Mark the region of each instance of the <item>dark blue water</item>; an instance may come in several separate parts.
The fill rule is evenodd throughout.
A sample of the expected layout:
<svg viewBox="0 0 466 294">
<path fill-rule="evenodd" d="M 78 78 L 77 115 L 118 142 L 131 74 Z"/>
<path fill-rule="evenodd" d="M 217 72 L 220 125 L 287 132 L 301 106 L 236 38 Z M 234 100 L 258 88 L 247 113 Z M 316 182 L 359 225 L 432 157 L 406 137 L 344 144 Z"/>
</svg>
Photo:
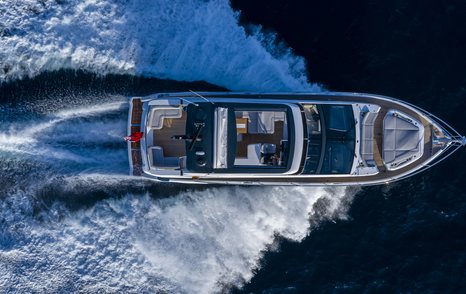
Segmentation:
<svg viewBox="0 0 466 294">
<path fill-rule="evenodd" d="M 466 285 L 466 154 L 461 150 L 453 157 L 424 173 L 392 185 L 366 188 L 357 194 L 349 212 L 350 220 L 323 223 L 301 243 L 282 241 L 280 251 L 267 253 L 254 278 L 239 292 L 292 293 L 298 292 L 367 293 L 456 293 L 463 292 Z M 404 99 L 422 107 L 446 120 L 462 133 L 466 133 L 466 57 L 466 1 L 288 1 L 233 1 L 235 7 L 241 10 L 244 23 L 256 23 L 274 31 L 298 54 L 306 57 L 310 79 L 334 90 L 380 93 Z"/>
<path fill-rule="evenodd" d="M 126 133 L 127 96 L 144 95 L 156 92 L 237 90 L 260 91 L 319 90 L 315 82 L 330 90 L 376 93 L 404 99 L 441 117 L 462 133 L 466 133 L 466 57 L 466 1 L 315 1 L 235 0 L 230 3 L 221 0 L 184 2 L 136 0 L 127 2 L 105 1 L 80 5 L 75 1 L 0 3 L 0 64 L 0 285 L 0 292 L 62 293 L 66 292 L 189 293 L 231 292 L 238 293 L 461 293 L 466 285 L 466 153 L 462 150 L 424 173 L 390 185 L 364 188 L 356 192 L 315 189 L 169 186 L 128 178 L 125 147 L 120 138 Z M 241 13 L 239 27 L 228 4 Z M 263 35 L 257 35 L 257 25 L 262 26 Z"/>
</svg>

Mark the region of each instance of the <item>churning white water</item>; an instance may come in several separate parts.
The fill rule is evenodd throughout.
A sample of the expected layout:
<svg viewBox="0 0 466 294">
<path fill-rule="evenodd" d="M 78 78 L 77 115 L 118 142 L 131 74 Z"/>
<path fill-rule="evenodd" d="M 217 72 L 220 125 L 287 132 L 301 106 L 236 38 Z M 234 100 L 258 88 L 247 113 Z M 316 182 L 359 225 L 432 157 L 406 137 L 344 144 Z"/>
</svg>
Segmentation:
<svg viewBox="0 0 466 294">
<path fill-rule="evenodd" d="M 0 292 L 54 292 L 195 293 L 219 292 L 234 286 L 239 286 L 251 279 L 264 251 L 269 250 L 278 235 L 299 242 L 311 231 L 311 224 L 327 218 L 344 218 L 346 205 L 351 196 L 345 189 L 258 187 L 230 187 L 194 189 L 179 191 L 163 187 L 154 192 L 153 185 L 127 177 L 127 157 L 121 138 L 125 131 L 127 109 L 122 99 L 116 99 L 112 102 L 87 104 L 78 109 L 69 109 L 4 123 L 0 127 L 0 261 Z M 202 80 L 234 90 L 264 91 L 293 90 L 319 91 L 317 86 L 308 84 L 303 59 L 267 44 L 260 32 L 248 36 L 238 22 L 238 16 L 225 0 L 203 1 L 188 0 L 178 1 L 97 1 L 93 0 L 43 1 L 0 1 L 0 80 L 7 81 L 62 68 L 83 69 L 101 74 L 125 73 L 188 81 Z M 89 203 L 73 207 L 69 204 L 77 194 L 81 200 L 92 199 Z M 6 105 L 0 113 L 11 111 Z"/>
<path fill-rule="evenodd" d="M 27 75 L 33 76 L 43 71 L 65 68 L 83 69 L 101 73 L 125 73 L 188 81 L 202 80 L 234 90 L 264 90 L 268 91 L 287 90 L 316 90 L 307 80 L 304 59 L 295 56 L 288 50 L 278 49 L 269 44 L 273 43 L 258 31 L 253 35 L 247 35 L 244 29 L 238 25 L 238 15 L 231 8 L 227 0 L 202 1 L 198 0 L 161 0 L 157 1 L 143 0 L 121 1 L 70 0 L 64 1 L 42 0 L 0 1 L 0 49 L 0 80 L 9 80 Z"/>
</svg>

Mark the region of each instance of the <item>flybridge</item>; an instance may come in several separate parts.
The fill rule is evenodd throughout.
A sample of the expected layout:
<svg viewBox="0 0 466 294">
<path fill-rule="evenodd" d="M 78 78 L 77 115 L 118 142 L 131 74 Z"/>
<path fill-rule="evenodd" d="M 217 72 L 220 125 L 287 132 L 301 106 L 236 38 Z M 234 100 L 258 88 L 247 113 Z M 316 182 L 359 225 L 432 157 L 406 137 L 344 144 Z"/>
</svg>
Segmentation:
<svg viewBox="0 0 466 294">
<path fill-rule="evenodd" d="M 283 173 L 291 168 L 290 149 L 292 145 L 289 141 L 294 139 L 294 125 L 288 123 L 287 117 L 292 117 L 291 107 L 286 105 L 266 105 L 254 103 L 243 104 L 239 103 L 228 103 L 218 102 L 214 104 L 203 102 L 195 104 L 189 104 L 186 108 L 186 137 L 188 141 L 185 149 L 186 153 L 186 169 L 192 172 L 227 173 L 257 172 L 272 173 Z"/>
<path fill-rule="evenodd" d="M 128 132 L 140 131 L 144 134 L 139 145 L 129 144 L 130 165 L 133 173 L 157 180 L 190 183 L 309 185 L 367 185 L 384 183 L 401 179 L 425 169 L 452 152 L 465 140 L 449 126 L 420 109 L 392 98 L 367 94 L 341 93 L 312 94 L 292 93 L 257 94 L 239 93 L 192 93 L 157 94 L 142 98 L 133 98 L 129 117 Z M 140 125 L 135 125 L 133 121 L 140 121 Z"/>
</svg>

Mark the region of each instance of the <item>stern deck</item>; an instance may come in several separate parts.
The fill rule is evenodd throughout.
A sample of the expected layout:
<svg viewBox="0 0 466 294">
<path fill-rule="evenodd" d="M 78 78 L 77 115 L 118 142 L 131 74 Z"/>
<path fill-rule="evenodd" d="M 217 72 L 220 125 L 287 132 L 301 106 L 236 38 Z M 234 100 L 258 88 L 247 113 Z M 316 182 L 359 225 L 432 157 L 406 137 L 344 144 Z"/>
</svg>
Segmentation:
<svg viewBox="0 0 466 294">
<path fill-rule="evenodd" d="M 163 120 L 163 126 L 161 129 L 157 129 L 153 130 L 153 145 L 162 147 L 164 151 L 164 156 L 171 157 L 180 157 L 186 155 L 186 144 L 184 140 L 178 140 L 172 139 L 172 136 L 177 135 L 184 135 L 185 133 L 187 114 L 183 110 L 181 118 L 167 118 Z"/>
<path fill-rule="evenodd" d="M 141 99 L 135 98 L 131 100 L 130 111 L 130 121 L 129 134 L 136 132 L 141 132 L 142 107 L 143 103 L 142 103 Z M 142 176 L 142 163 L 141 146 L 141 142 L 128 142 L 129 147 L 131 156 L 130 157 L 130 161 L 131 171 L 132 175 L 138 176 Z"/>
</svg>

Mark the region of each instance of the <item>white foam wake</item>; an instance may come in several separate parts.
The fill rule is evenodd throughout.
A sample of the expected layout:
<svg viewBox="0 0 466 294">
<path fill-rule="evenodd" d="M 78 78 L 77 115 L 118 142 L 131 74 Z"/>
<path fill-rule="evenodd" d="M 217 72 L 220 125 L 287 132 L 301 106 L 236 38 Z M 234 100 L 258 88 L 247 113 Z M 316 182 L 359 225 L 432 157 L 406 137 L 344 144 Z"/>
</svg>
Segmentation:
<svg viewBox="0 0 466 294">
<path fill-rule="evenodd" d="M 96 197 L 98 187 L 117 187 L 128 181 L 127 177 L 103 175 L 102 169 L 113 171 L 127 168 L 126 153 L 108 147 L 124 133 L 125 121 L 107 114 L 118 110 L 118 105 L 105 104 L 98 110 L 89 107 L 55 113 L 39 120 L 15 122 L 0 130 L 0 150 L 12 153 L 20 151 L 36 158 L 44 158 L 47 164 L 59 167 L 47 170 L 50 180 L 38 184 L 36 170 L 31 172 L 29 162 L 16 166 L 0 159 L 0 172 L 4 175 L 14 173 L 9 179 L 25 179 L 18 185 L 9 183 L 7 195 L 0 203 L 0 292 L 82 292 L 86 293 L 103 292 L 141 293 L 145 292 L 204 293 L 219 292 L 233 285 L 240 286 L 251 278 L 263 254 L 279 235 L 299 242 L 311 231 L 309 219 L 320 216 L 331 218 L 344 217 L 345 200 L 351 195 L 342 189 L 330 190 L 316 188 L 215 188 L 181 193 L 169 198 L 165 186 L 160 189 L 161 193 L 126 194 L 128 189 L 141 189 L 141 183 L 130 184 L 115 192 L 114 198 L 94 202 L 88 209 L 67 210 L 65 197 L 82 193 L 81 199 Z M 63 68 L 82 69 L 100 73 L 125 73 L 191 81 L 204 80 L 234 90 L 258 91 L 320 90 L 307 82 L 304 60 L 288 52 L 279 53 L 258 33 L 249 37 L 238 24 L 238 16 L 232 10 L 227 0 L 200 1 L 195 0 L 69 1 L 30 0 L 26 1 L 0 1 L 0 80 L 5 81 Z M 42 188 L 48 185 L 62 189 L 61 201 L 44 201 L 57 195 Z"/>
<path fill-rule="evenodd" d="M 17 146 L 29 143 L 37 142 L 38 136 L 43 132 L 54 127 L 58 124 L 67 120 L 79 117 L 86 117 L 96 115 L 102 113 L 115 111 L 120 109 L 126 102 L 112 102 L 110 103 L 93 105 L 86 107 L 74 109 L 69 109 L 60 111 L 53 115 L 45 122 L 30 121 L 26 122 L 24 128 L 20 130 L 16 129 L 13 122 L 10 126 L 10 130 L 6 133 L 0 133 L 0 144 Z M 74 128 L 70 128 L 71 133 Z"/>
<path fill-rule="evenodd" d="M 121 199 L 101 201 L 90 209 L 71 213 L 58 204 L 39 215 L 33 216 L 34 203 L 29 196 L 19 193 L 4 200 L 0 207 L 0 223 L 8 222 L 10 226 L 1 225 L 0 278 L 0 288 L 9 292 L 115 292 L 138 293 L 144 292 L 193 293 L 205 293 L 218 292 L 232 285 L 240 286 L 251 278 L 263 252 L 273 241 L 277 234 L 296 241 L 302 240 L 309 232 L 309 220 L 319 207 L 318 214 L 336 218 L 345 194 L 342 188 L 331 194 L 318 188 L 221 188 L 183 193 L 171 198 L 155 200 L 146 195 L 129 195 Z M 314 205 L 323 199 L 327 200 L 326 205 Z"/>
<path fill-rule="evenodd" d="M 79 172 L 85 169 L 107 166 L 115 166 L 115 162 L 126 167 L 127 163 L 125 150 L 122 141 L 126 129 L 125 118 L 127 105 L 126 100 L 101 104 L 89 105 L 85 107 L 64 110 L 48 115 L 41 119 L 31 119 L 23 121 L 12 121 L 4 123 L 5 131 L 0 131 L 0 151 L 29 155 L 31 159 L 38 161 L 46 161 L 52 164 L 61 166 L 78 165 L 73 171 Z M 121 147 L 116 150 L 109 150 L 107 145 L 120 143 Z M 107 118 L 105 116 L 116 112 L 123 114 Z"/>
<path fill-rule="evenodd" d="M 27 1 L 0 1 L 0 82 L 26 76 L 34 76 L 43 71 L 65 68 L 90 70 L 99 73 L 125 73 L 188 81 L 203 80 L 235 90 L 261 91 L 296 90 L 319 90 L 317 86 L 308 85 L 304 60 L 295 56 L 289 51 L 279 52 L 266 41 L 259 31 L 250 37 L 238 23 L 238 15 L 232 9 L 227 0 L 200 1 L 196 0 L 151 0 L 113 1 L 75 0 L 63 1 L 31 0 Z"/>
</svg>

